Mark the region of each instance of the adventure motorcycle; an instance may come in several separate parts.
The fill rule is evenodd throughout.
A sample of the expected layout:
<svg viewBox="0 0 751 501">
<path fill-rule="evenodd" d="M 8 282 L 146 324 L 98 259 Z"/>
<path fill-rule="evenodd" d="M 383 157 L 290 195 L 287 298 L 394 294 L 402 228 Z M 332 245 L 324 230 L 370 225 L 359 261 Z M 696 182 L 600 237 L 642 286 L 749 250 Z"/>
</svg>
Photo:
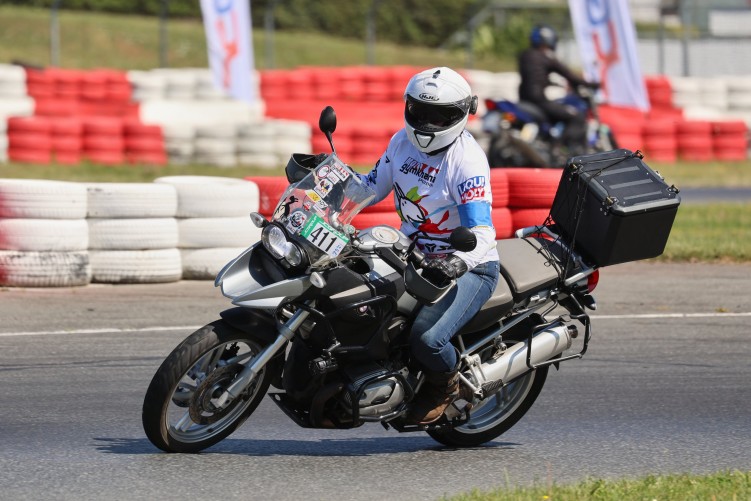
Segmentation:
<svg viewBox="0 0 751 501">
<path fill-rule="evenodd" d="M 331 143 L 332 155 L 294 155 L 287 170 L 290 183 L 270 221 L 256 213 L 250 214 L 254 224 L 264 229 L 260 240 L 219 271 L 215 283 L 235 306 L 220 313 L 220 318 L 199 329 L 175 348 L 155 373 L 143 402 L 142 421 L 147 437 L 156 447 L 169 452 L 197 452 L 225 439 L 253 413 L 271 386 L 270 398 L 294 423 L 307 428 L 350 429 L 373 421 L 400 432 L 425 431 L 441 444 L 458 447 L 476 446 L 497 438 L 523 417 L 540 393 L 551 365 L 585 355 L 592 331 L 587 309 L 596 309 L 591 293 L 598 281 L 599 267 L 587 263 L 549 225 L 518 230 L 517 237 L 498 241 L 502 276 L 492 297 L 453 340 L 461 359 L 460 380 L 463 398 L 450 405 L 439 421 L 423 427 L 405 422 L 405 417 L 426 376 L 410 354 L 408 340 L 411 323 L 421 305 L 435 303 L 455 285 L 437 286 L 422 277 L 420 267 L 424 257 L 411 239 L 389 225 L 357 230 L 348 223 L 375 195 L 336 154 L 332 138 L 337 118 L 329 106 L 321 115 L 319 126 Z M 450 243 L 459 250 L 470 251 L 476 244 L 473 232 L 461 227 L 451 234 Z M 301 173 L 289 167 L 313 160 L 314 167 Z M 583 339 L 576 340 L 579 326 L 583 327 Z"/>
<path fill-rule="evenodd" d="M 571 155 L 561 141 L 564 123 L 550 123 L 544 112 L 535 104 L 524 101 L 514 102 L 507 100 L 485 99 L 487 113 L 483 116 L 482 129 L 491 137 L 487 153 L 491 167 L 562 167 Z M 600 120 L 595 92 L 591 88 L 579 85 L 573 92 L 556 101 L 574 108 L 580 113 L 586 116 L 587 132 L 586 154 L 609 151 L 618 148 L 613 134 L 609 127 Z"/>
</svg>

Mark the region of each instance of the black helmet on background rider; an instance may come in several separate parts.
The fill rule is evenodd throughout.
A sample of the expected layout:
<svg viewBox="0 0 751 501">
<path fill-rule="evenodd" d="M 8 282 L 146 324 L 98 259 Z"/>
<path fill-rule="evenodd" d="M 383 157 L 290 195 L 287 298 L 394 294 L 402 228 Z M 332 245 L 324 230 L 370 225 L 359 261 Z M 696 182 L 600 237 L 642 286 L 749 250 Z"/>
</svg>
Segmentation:
<svg viewBox="0 0 751 501">
<path fill-rule="evenodd" d="M 405 127 L 409 141 L 418 149 L 425 153 L 434 153 L 451 145 L 459 136 L 465 128 L 469 114 L 474 114 L 477 109 L 477 97 L 472 95 L 468 82 L 458 72 L 446 67 L 438 67 L 420 72 L 411 78 L 405 90 Z"/>
<path fill-rule="evenodd" d="M 533 29 L 530 35 L 530 42 L 533 48 L 549 47 L 552 51 L 556 49 L 558 38 L 556 31 L 548 25 L 536 25 Z"/>
</svg>

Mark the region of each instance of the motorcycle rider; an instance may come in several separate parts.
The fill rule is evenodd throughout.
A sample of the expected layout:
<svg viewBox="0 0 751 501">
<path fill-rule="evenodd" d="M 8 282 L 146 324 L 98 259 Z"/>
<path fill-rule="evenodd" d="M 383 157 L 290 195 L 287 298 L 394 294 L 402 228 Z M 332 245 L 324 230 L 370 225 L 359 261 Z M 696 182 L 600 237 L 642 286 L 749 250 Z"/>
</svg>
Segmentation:
<svg viewBox="0 0 751 501">
<path fill-rule="evenodd" d="M 600 86 L 596 83 L 591 83 L 584 80 L 556 58 L 555 52 L 558 40 L 557 34 L 553 28 L 547 25 L 536 25 L 530 33 L 530 47 L 523 51 L 518 58 L 518 67 L 521 79 L 519 87 L 519 100 L 531 103 L 541 109 L 551 123 L 561 123 L 565 124 L 561 138 L 563 143 L 569 150 L 571 156 L 585 153 L 587 128 L 586 119 L 579 110 L 572 106 L 549 100 L 545 95 L 545 88 L 551 84 L 549 77 L 551 73 L 555 73 L 565 78 L 571 87 L 586 86 L 596 89 Z"/>
<path fill-rule="evenodd" d="M 441 287 L 456 279 L 456 286 L 436 304 L 422 307 L 413 324 L 410 339 L 411 352 L 427 375 L 407 420 L 412 423 L 427 424 L 438 420 L 448 406 L 459 397 L 458 369 L 459 360 L 451 339 L 476 313 L 492 294 L 499 278 L 499 262 L 491 213 L 492 200 L 489 165 L 485 153 L 465 127 L 470 114 L 476 113 L 477 101 L 465 79 L 451 68 L 437 67 L 413 75 L 405 90 L 404 127 L 392 137 L 387 148 L 370 173 L 361 177 L 376 193 L 374 204 L 394 192 L 395 207 L 402 220 L 401 231 L 413 238 L 427 259 L 422 269 L 423 277 Z M 460 252 L 452 248 L 446 237 L 459 225 L 470 228 L 477 238 L 477 246 L 470 252 Z"/>
</svg>

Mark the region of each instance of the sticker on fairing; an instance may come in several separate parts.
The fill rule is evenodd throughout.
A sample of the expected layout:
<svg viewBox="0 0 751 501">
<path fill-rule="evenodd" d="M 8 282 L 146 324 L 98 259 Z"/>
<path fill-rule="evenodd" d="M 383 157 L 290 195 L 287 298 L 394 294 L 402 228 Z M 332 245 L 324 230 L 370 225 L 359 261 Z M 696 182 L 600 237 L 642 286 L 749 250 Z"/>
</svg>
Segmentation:
<svg viewBox="0 0 751 501">
<path fill-rule="evenodd" d="M 320 166 L 316 172 L 316 175 L 320 178 L 330 178 L 331 176 L 331 166 L 327 164 Z"/>
<path fill-rule="evenodd" d="M 291 233 L 295 234 L 299 232 L 304 225 L 308 218 L 308 214 L 302 210 L 296 210 L 290 214 L 287 221 L 286 227 Z"/>
<path fill-rule="evenodd" d="M 312 190 L 306 190 L 305 192 L 307 199 L 303 203 L 303 207 L 309 210 L 315 210 L 320 213 L 323 213 L 328 207 L 328 205 L 316 191 Z"/>
<path fill-rule="evenodd" d="M 333 188 L 333 183 L 328 179 L 323 179 L 319 180 L 314 190 L 321 198 L 325 198 L 328 194 Z"/>
<path fill-rule="evenodd" d="M 349 178 L 350 174 L 345 168 L 340 165 L 336 164 L 332 165 L 333 172 L 341 181 L 345 181 Z"/>
<path fill-rule="evenodd" d="M 349 240 L 345 235 L 338 232 L 317 215 L 312 215 L 305 224 L 300 233 L 301 236 L 331 257 L 335 257 L 340 254 Z"/>
</svg>

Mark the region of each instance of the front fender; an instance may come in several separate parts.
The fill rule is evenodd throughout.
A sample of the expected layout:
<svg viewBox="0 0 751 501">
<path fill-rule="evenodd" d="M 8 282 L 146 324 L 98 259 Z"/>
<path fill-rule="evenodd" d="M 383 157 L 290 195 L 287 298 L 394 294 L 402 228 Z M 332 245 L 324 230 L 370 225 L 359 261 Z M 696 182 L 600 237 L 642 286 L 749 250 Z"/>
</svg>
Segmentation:
<svg viewBox="0 0 751 501">
<path fill-rule="evenodd" d="M 221 312 L 220 317 L 228 324 L 234 328 L 243 332 L 247 332 L 258 338 L 258 340 L 267 343 L 271 343 L 277 338 L 278 334 L 276 323 L 273 318 L 260 312 L 241 307 L 234 307 Z"/>
</svg>

